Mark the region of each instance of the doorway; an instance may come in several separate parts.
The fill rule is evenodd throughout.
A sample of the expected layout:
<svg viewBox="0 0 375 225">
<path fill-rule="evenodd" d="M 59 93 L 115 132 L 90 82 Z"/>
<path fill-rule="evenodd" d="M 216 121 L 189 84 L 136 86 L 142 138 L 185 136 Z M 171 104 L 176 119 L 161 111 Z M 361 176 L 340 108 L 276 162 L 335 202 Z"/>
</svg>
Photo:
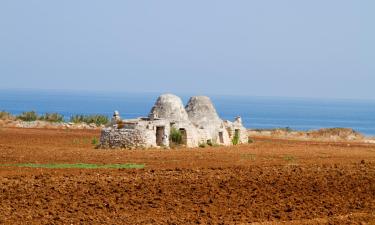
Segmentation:
<svg viewBox="0 0 375 225">
<path fill-rule="evenodd" d="M 224 142 L 223 132 L 219 132 L 219 140 L 222 145 Z"/>
<path fill-rule="evenodd" d="M 179 130 L 181 134 L 182 139 L 181 142 L 182 145 L 187 145 L 187 134 L 186 129 L 182 128 L 179 129 Z"/>
<path fill-rule="evenodd" d="M 165 133 L 165 127 L 156 127 L 156 144 L 157 146 L 161 146 L 163 145 L 163 141 Z"/>
</svg>

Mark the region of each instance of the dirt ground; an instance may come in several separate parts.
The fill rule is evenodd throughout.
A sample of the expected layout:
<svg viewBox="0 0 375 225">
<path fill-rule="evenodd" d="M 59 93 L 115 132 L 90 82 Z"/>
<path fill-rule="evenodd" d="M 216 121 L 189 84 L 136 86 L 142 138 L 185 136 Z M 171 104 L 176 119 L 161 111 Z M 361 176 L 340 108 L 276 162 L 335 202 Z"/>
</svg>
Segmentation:
<svg viewBox="0 0 375 225">
<path fill-rule="evenodd" d="M 201 149 L 153 150 L 96 150 L 91 142 L 99 137 L 99 131 L 0 128 L 0 164 L 33 163 L 93 163 L 98 164 L 135 163 L 146 164 L 145 169 L 49 169 L 6 167 L 0 165 L 0 224 L 252 224 L 375 224 L 375 145 L 352 143 L 309 142 L 268 139 L 256 139 L 254 144 L 226 148 L 216 147 Z"/>
</svg>

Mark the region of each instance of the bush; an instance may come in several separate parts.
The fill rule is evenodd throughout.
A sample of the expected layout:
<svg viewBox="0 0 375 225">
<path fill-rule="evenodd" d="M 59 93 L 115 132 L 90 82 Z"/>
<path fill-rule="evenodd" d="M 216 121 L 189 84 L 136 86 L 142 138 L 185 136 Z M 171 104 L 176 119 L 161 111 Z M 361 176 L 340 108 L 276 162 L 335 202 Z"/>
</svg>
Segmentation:
<svg viewBox="0 0 375 225">
<path fill-rule="evenodd" d="M 176 128 L 172 128 L 170 132 L 170 139 L 173 143 L 178 145 L 182 144 L 183 140 L 181 139 L 183 139 L 183 135 L 182 135 L 181 131 L 177 130 Z"/>
<path fill-rule="evenodd" d="M 232 140 L 232 144 L 234 145 L 238 145 L 240 141 L 240 138 L 239 133 L 236 132 Z"/>
<path fill-rule="evenodd" d="M 84 117 L 83 115 L 74 115 L 70 117 L 70 122 L 75 123 L 83 123 Z"/>
<path fill-rule="evenodd" d="M 248 139 L 248 144 L 254 143 L 254 142 L 249 136 Z"/>
<path fill-rule="evenodd" d="M 10 113 L 5 111 L 1 111 L 0 114 L 0 119 L 12 119 L 13 117 Z"/>
<path fill-rule="evenodd" d="M 38 114 L 34 111 L 30 111 L 28 112 L 24 112 L 16 117 L 16 118 L 21 120 L 24 121 L 36 121 L 38 118 Z"/>
<path fill-rule="evenodd" d="M 38 119 L 41 120 L 51 122 L 63 122 L 64 120 L 64 116 L 60 114 L 56 113 L 47 113 L 43 115 Z"/>
<path fill-rule="evenodd" d="M 94 144 L 95 146 L 99 144 L 99 142 L 97 138 L 95 137 L 94 137 L 91 142 L 93 146 Z"/>
<path fill-rule="evenodd" d="M 77 123 L 85 123 L 89 124 L 93 123 L 99 126 L 99 125 L 103 125 L 108 123 L 109 121 L 108 117 L 107 117 L 103 115 L 74 115 L 70 117 L 70 122 Z"/>
<path fill-rule="evenodd" d="M 291 128 L 287 126 L 288 127 L 282 128 L 279 129 L 286 132 L 291 132 L 295 131 Z"/>
</svg>

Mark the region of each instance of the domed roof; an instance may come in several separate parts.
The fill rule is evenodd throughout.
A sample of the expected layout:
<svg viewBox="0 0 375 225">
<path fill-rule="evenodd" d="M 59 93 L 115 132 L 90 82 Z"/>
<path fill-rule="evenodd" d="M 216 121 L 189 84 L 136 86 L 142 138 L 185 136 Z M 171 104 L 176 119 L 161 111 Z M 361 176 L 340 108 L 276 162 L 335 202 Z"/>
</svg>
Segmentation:
<svg viewBox="0 0 375 225">
<path fill-rule="evenodd" d="M 218 123 L 221 121 L 213 104 L 209 97 L 205 96 L 193 96 L 195 97 L 191 97 L 186 107 L 186 110 L 190 120 L 194 123 L 197 124 Z"/>
<path fill-rule="evenodd" d="M 179 121 L 188 120 L 188 116 L 186 111 L 183 105 L 181 98 L 175 95 L 171 94 L 164 94 L 160 96 L 159 97 L 156 102 L 150 113 L 150 117 L 153 118 L 157 118 L 174 120 Z"/>
</svg>

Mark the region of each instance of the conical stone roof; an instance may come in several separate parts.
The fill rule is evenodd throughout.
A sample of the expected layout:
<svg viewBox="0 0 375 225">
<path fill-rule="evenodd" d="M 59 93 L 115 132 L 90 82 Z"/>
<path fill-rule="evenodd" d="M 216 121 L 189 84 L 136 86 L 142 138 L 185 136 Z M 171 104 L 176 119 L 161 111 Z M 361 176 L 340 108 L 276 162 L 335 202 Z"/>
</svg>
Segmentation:
<svg viewBox="0 0 375 225">
<path fill-rule="evenodd" d="M 193 96 L 195 97 L 191 97 L 186 107 L 186 110 L 189 118 L 192 123 L 199 125 L 208 125 L 206 124 L 214 125 L 221 124 L 221 120 L 218 115 L 216 110 L 210 98 L 206 96 Z"/>
<path fill-rule="evenodd" d="M 188 120 L 188 115 L 183 105 L 181 98 L 175 95 L 171 94 L 164 94 L 160 96 L 159 97 L 156 102 L 150 113 L 150 117 L 153 118 L 167 119 L 171 120 L 182 121 Z"/>
</svg>

